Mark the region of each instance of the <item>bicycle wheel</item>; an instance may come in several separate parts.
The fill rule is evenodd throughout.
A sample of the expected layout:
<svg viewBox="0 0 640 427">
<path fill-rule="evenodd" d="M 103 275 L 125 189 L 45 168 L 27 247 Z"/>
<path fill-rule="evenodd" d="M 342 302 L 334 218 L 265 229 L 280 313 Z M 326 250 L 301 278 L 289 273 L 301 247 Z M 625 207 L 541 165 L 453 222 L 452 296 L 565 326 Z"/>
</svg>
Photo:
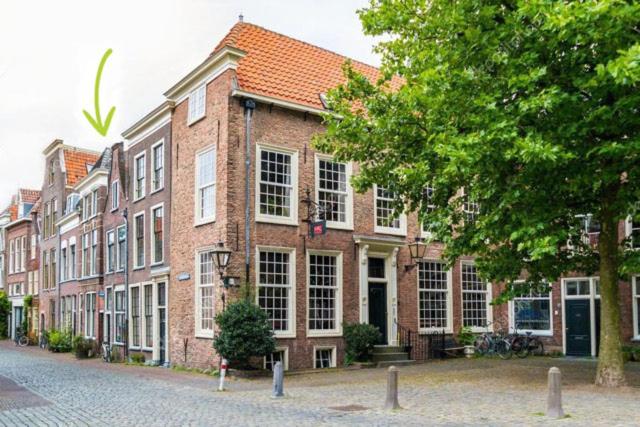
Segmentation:
<svg viewBox="0 0 640 427">
<path fill-rule="evenodd" d="M 517 357 L 522 358 L 526 358 L 529 354 L 529 349 L 526 338 L 521 336 L 519 336 L 514 338 L 514 339 L 511 343 L 511 350 Z"/>
<path fill-rule="evenodd" d="M 543 343 L 540 339 L 536 338 L 532 338 L 529 342 L 528 348 L 528 352 L 533 355 L 536 356 L 540 356 L 544 355 L 544 347 Z"/>
<path fill-rule="evenodd" d="M 506 360 L 511 358 L 513 353 L 511 349 L 511 345 L 509 343 L 506 339 L 501 339 L 495 342 L 495 352 L 498 353 L 499 357 L 504 360 Z"/>
<path fill-rule="evenodd" d="M 19 346 L 24 347 L 28 345 L 28 337 L 26 336 L 21 336 L 19 339 L 18 344 Z"/>
<path fill-rule="evenodd" d="M 485 336 L 480 336 L 475 339 L 474 344 L 475 349 L 478 354 L 482 355 L 486 355 L 488 352 L 490 348 L 490 344 L 488 338 Z"/>
</svg>

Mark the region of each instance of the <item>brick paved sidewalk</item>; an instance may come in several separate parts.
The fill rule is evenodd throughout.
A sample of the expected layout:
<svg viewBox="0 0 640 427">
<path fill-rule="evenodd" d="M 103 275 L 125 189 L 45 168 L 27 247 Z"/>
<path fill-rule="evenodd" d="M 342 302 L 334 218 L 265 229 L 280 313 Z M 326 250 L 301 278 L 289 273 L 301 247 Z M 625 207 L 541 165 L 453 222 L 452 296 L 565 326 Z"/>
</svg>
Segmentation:
<svg viewBox="0 0 640 427">
<path fill-rule="evenodd" d="M 215 393 L 216 379 L 206 376 L 163 369 L 109 364 L 96 360 L 77 361 L 70 355 L 56 355 L 33 348 L 21 349 L 0 342 L 0 425 L 279 425 L 507 425 L 547 425 L 552 422 L 539 414 L 545 410 L 545 372 L 554 364 L 563 370 L 565 410 L 571 417 L 552 423 L 562 425 L 640 425 L 640 412 L 636 409 L 640 398 L 640 364 L 627 364 L 630 387 L 608 392 L 596 389 L 592 384 L 595 362 L 541 358 L 508 361 L 479 359 L 470 360 L 460 359 L 402 368 L 400 374 L 400 402 L 404 409 L 394 413 L 381 410 L 384 400 L 385 370 L 339 371 L 317 374 L 295 375 L 286 377 L 287 398 L 278 402 L 270 398 L 270 379 L 230 380 L 228 393 Z M 11 391 L 2 392 L 5 383 L 34 400 L 37 404 L 11 406 Z"/>
</svg>

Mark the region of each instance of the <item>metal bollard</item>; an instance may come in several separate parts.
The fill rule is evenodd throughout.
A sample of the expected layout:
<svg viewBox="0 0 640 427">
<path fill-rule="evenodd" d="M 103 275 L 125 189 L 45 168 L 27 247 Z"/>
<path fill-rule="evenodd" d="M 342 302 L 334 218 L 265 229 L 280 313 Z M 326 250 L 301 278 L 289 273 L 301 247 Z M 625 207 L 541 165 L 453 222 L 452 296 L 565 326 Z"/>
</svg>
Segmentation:
<svg viewBox="0 0 640 427">
<path fill-rule="evenodd" d="M 282 362 L 278 361 L 275 365 L 273 372 L 273 391 L 272 398 L 280 398 L 284 397 L 283 387 L 284 375 L 284 368 Z"/>
<path fill-rule="evenodd" d="M 387 394 L 384 409 L 388 410 L 392 410 L 401 409 L 398 400 L 398 370 L 395 366 L 391 366 L 388 370 Z"/>
<path fill-rule="evenodd" d="M 224 391 L 224 384 L 225 380 L 226 372 L 228 368 L 228 360 L 223 358 L 222 360 L 220 372 L 220 379 L 218 391 Z"/>
<path fill-rule="evenodd" d="M 564 417 L 564 412 L 562 406 L 561 383 L 561 371 L 556 367 L 551 367 L 548 373 L 548 388 L 547 411 L 547 416 L 558 419 Z"/>
</svg>

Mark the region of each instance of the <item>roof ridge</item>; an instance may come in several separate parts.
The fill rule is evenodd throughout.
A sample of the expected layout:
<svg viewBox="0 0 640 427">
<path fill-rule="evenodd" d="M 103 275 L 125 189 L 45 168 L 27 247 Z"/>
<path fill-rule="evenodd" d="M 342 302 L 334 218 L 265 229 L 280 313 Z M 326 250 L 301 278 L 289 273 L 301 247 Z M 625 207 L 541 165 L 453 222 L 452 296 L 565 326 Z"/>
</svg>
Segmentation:
<svg viewBox="0 0 640 427">
<path fill-rule="evenodd" d="M 239 27 L 244 26 L 250 26 L 264 31 L 278 36 L 283 37 L 316 49 L 326 52 L 330 54 L 361 65 L 367 67 L 380 71 L 380 68 L 375 66 L 328 49 L 291 36 L 248 22 L 237 22 L 222 39 L 211 54 L 212 55 L 221 49 L 226 46 L 233 46 L 237 42 Z M 233 42 L 234 44 L 222 43 L 234 32 Z"/>
</svg>

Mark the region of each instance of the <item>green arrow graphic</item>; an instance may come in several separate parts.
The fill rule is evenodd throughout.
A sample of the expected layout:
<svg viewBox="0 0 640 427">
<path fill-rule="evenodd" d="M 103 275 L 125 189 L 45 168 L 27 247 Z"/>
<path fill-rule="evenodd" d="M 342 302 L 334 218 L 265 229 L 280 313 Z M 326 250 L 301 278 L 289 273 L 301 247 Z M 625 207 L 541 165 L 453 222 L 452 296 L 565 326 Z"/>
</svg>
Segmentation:
<svg viewBox="0 0 640 427">
<path fill-rule="evenodd" d="M 94 97 L 95 119 L 85 110 L 82 111 L 87 119 L 100 135 L 106 136 L 112 119 L 115 112 L 115 106 L 112 107 L 107 115 L 106 119 L 103 123 L 101 118 L 99 100 L 99 89 L 102 72 L 106 61 L 112 52 L 112 49 L 108 49 L 104 54 L 99 65 L 96 77 L 94 89 Z"/>
</svg>

